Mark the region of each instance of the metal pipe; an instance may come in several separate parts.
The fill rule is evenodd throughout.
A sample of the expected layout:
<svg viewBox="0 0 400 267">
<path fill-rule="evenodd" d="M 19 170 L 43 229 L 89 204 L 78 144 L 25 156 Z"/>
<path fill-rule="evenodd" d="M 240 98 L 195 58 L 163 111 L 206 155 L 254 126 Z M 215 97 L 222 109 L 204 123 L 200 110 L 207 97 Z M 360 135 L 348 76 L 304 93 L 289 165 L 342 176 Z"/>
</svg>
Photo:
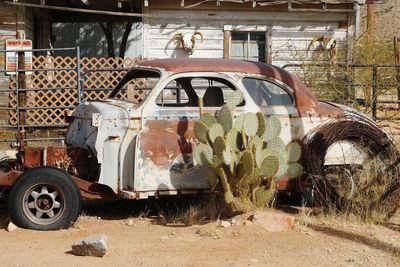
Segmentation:
<svg viewBox="0 0 400 267">
<path fill-rule="evenodd" d="M 372 115 L 374 119 L 377 119 L 377 78 L 378 76 L 377 71 L 377 67 L 373 67 L 372 85 Z"/>
<path fill-rule="evenodd" d="M 71 87 L 71 86 L 69 87 L 62 87 L 46 88 L 29 88 L 19 89 L 20 92 L 24 92 L 35 91 L 35 92 L 40 91 L 55 91 L 59 90 L 60 91 L 67 90 L 76 89 L 76 87 Z M 12 92 L 13 92 L 13 90 L 9 90 Z M 1 89 L 0 91 L 1 93 Z"/>
<path fill-rule="evenodd" d="M 18 69 L 14 71 L 23 72 L 28 72 L 45 71 L 60 71 L 65 70 L 70 71 L 74 71 L 77 69 L 75 68 L 48 68 L 44 69 Z M 0 72 L 9 72 L 11 71 L 5 70 L 0 70 Z"/>
<path fill-rule="evenodd" d="M 61 141 L 65 139 L 64 137 L 44 137 L 40 138 L 27 138 L 23 140 L 26 141 L 47 141 L 45 140 L 54 141 Z M 0 139 L 0 142 L 13 142 L 17 141 L 17 139 Z"/>
<path fill-rule="evenodd" d="M 18 107 L 15 109 L 20 110 L 32 110 L 49 109 L 72 109 L 77 107 L 75 106 L 39 106 L 37 107 Z"/>
<path fill-rule="evenodd" d="M 82 101 L 81 89 L 81 85 L 80 64 L 80 47 L 78 46 L 76 47 L 76 51 L 77 57 L 76 55 L 77 61 L 77 69 L 76 67 L 77 73 L 77 87 L 78 93 L 77 95 L 78 99 L 78 103 L 81 103 Z"/>
<path fill-rule="evenodd" d="M 37 49 L 31 49 L 23 50 L 23 52 L 40 52 L 55 51 L 59 51 L 76 50 L 76 47 L 71 47 L 69 48 L 59 48 Z M 12 50 L 0 49 L 0 53 L 5 52 L 17 52 L 22 51 L 18 49 Z"/>
<path fill-rule="evenodd" d="M 55 127 L 60 128 L 64 128 L 68 126 L 68 124 L 55 124 L 37 125 L 32 125 L 26 124 L 24 125 L 20 125 L 20 127 L 33 128 L 50 128 Z M 6 128 L 4 129 L 11 128 L 17 128 L 17 125 L 0 125 L 0 128 Z"/>
</svg>

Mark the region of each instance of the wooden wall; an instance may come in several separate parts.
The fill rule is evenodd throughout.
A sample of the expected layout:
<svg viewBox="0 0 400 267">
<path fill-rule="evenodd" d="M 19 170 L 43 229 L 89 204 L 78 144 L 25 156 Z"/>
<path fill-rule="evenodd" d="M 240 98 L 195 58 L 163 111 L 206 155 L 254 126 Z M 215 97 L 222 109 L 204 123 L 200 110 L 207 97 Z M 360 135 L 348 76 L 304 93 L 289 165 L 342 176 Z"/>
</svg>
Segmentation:
<svg viewBox="0 0 400 267">
<path fill-rule="evenodd" d="M 19 7 L 8 5 L 0 1 L 0 49 L 5 49 L 5 43 L 7 39 L 15 39 L 17 36 L 17 30 L 25 30 L 26 38 L 33 39 L 34 25 L 33 12 L 30 8 Z M 4 72 L 0 72 L 0 90 L 9 89 L 9 77 Z M 9 103 L 9 94 L 5 92 L 0 92 L 0 107 L 7 107 Z M 0 125 L 8 124 L 9 114 L 8 116 L 8 111 L 0 111 Z M 5 69 L 5 53 L 0 51 L 0 69 L 3 70 Z"/>
<path fill-rule="evenodd" d="M 345 60 L 346 56 L 348 35 L 352 35 L 347 26 L 352 19 L 353 13 L 319 13 L 272 11 L 238 11 L 232 10 L 228 11 L 218 10 L 152 9 L 150 6 L 148 22 L 148 34 L 144 36 L 145 56 L 151 58 L 163 58 L 190 57 L 171 40 L 176 32 L 192 35 L 196 30 L 204 34 L 204 43 L 198 42 L 197 49 L 191 57 L 222 58 L 224 54 L 224 30 L 235 29 L 233 30 L 267 31 L 270 38 L 269 42 L 273 64 L 280 65 L 303 62 L 311 59 L 313 51 L 307 52 L 307 46 L 316 35 L 333 35 L 338 42 L 342 52 L 338 54 L 338 60 Z"/>
</svg>

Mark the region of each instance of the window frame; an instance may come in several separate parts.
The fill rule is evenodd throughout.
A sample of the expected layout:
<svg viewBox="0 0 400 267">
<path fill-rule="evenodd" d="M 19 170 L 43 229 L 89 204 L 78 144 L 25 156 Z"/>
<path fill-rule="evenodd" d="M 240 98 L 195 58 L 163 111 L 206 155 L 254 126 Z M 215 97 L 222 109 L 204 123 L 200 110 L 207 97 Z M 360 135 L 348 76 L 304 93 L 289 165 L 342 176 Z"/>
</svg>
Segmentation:
<svg viewBox="0 0 400 267">
<path fill-rule="evenodd" d="M 232 43 L 232 32 L 261 32 L 265 34 L 265 58 L 263 62 L 268 64 L 272 63 L 272 36 L 272 31 L 270 26 L 264 25 L 223 25 L 224 37 L 224 46 L 223 57 L 227 59 L 231 59 Z"/>
<path fill-rule="evenodd" d="M 263 32 L 264 34 L 264 56 L 263 60 L 257 60 L 257 62 L 267 62 L 267 56 L 268 58 L 267 51 L 267 39 L 268 37 L 266 32 L 264 31 L 256 31 L 238 30 L 234 30 L 230 31 L 230 53 L 229 58 L 232 58 L 232 48 L 233 40 L 232 38 L 234 33 L 244 33 L 247 35 L 247 39 L 244 40 L 246 45 L 246 52 L 243 56 L 244 59 L 239 59 L 242 60 L 250 60 L 250 49 L 251 37 L 251 33 L 262 33 L 260 34 L 261 36 Z M 259 58 L 260 58 L 259 54 L 258 57 Z M 246 57 L 244 56 L 247 55 Z"/>
</svg>

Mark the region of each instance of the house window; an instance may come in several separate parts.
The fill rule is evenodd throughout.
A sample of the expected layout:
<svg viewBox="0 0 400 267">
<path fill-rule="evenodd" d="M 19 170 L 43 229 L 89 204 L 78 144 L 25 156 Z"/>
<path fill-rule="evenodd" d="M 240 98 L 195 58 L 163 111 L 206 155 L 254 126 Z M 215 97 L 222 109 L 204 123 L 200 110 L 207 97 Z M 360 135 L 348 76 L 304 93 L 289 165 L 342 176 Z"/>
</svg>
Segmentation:
<svg viewBox="0 0 400 267">
<path fill-rule="evenodd" d="M 231 40 L 230 59 L 236 59 L 256 61 L 266 62 L 266 56 L 265 52 L 266 46 L 265 47 L 266 41 L 265 32 L 236 32 L 232 31 L 231 34 Z"/>
</svg>

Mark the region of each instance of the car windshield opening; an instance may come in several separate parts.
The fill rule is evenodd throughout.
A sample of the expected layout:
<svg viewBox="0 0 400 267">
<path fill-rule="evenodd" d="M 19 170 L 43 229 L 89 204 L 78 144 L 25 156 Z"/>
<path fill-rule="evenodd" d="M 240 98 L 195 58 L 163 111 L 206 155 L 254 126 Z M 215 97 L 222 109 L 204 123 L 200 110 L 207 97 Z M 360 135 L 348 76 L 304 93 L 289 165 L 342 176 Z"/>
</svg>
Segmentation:
<svg viewBox="0 0 400 267">
<path fill-rule="evenodd" d="M 108 98 L 119 99 L 129 101 L 138 104 L 142 103 L 146 98 L 149 93 L 155 86 L 158 82 L 160 78 L 161 74 L 159 71 L 154 70 L 134 68 L 126 73 L 126 74 L 122 79 L 111 92 Z"/>
</svg>

